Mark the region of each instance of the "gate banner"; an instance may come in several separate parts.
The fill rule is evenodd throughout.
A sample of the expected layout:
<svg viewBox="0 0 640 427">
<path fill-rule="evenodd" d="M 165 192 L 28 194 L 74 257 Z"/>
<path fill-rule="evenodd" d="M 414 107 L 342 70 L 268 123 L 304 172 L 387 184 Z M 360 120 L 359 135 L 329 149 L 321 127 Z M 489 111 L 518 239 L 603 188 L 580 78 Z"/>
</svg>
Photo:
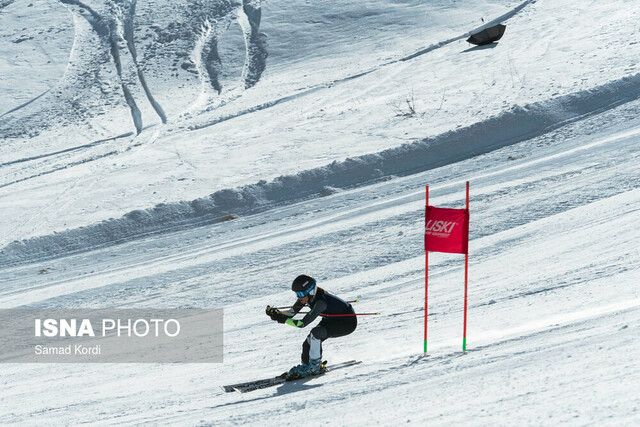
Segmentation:
<svg viewBox="0 0 640 427">
<path fill-rule="evenodd" d="M 425 251 L 451 253 L 468 254 L 469 214 L 469 209 L 450 209 L 427 206 L 425 217 Z"/>
</svg>

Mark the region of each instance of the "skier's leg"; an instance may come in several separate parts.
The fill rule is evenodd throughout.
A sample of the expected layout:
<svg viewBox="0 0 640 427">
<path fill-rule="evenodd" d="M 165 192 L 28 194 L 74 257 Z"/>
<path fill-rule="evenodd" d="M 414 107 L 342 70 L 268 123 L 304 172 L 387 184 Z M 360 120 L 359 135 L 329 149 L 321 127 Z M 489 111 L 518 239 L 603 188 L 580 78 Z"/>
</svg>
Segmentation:
<svg viewBox="0 0 640 427">
<path fill-rule="evenodd" d="M 322 357 L 322 343 L 328 336 L 326 328 L 319 325 L 313 329 L 309 335 L 310 351 L 310 359 L 317 361 L 320 361 Z"/>
<path fill-rule="evenodd" d="M 321 359 L 322 355 L 322 341 L 328 337 L 327 329 L 320 324 L 312 329 L 312 330 L 304 341 L 303 346 L 302 357 L 301 355 L 302 362 L 308 364 L 310 359 L 315 360 Z"/>
<path fill-rule="evenodd" d="M 302 362 L 306 364 L 314 363 L 319 364 L 322 358 L 322 342 L 328 338 L 332 338 L 344 336 L 353 332 L 357 326 L 357 322 L 355 316 L 343 319 L 323 319 L 311 332 L 303 344 Z"/>
<path fill-rule="evenodd" d="M 322 320 L 318 326 L 318 327 L 323 326 L 327 332 L 326 333 L 326 338 L 334 338 L 349 335 L 356 329 L 357 325 L 357 316 L 347 316 L 349 317 L 336 318 L 328 319 L 326 318 Z"/>
<path fill-rule="evenodd" d="M 301 360 L 303 364 L 307 364 L 309 363 L 309 359 L 310 343 L 308 337 L 307 337 L 303 343 L 302 348 Z"/>
</svg>

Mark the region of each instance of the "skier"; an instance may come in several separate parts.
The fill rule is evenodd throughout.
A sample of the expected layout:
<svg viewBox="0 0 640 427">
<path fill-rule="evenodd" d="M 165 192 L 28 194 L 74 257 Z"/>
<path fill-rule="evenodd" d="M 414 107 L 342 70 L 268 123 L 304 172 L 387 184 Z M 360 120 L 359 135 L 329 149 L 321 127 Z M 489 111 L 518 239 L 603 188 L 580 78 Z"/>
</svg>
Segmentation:
<svg viewBox="0 0 640 427">
<path fill-rule="evenodd" d="M 316 285 L 316 280 L 306 275 L 300 275 L 293 282 L 291 288 L 296 294 L 298 299 L 292 307 L 285 311 L 281 311 L 276 308 L 267 306 L 266 313 L 272 320 L 299 328 L 303 328 L 310 324 L 320 315 L 327 315 L 311 330 L 303 344 L 301 357 L 302 363 L 290 369 L 287 375 L 288 379 L 295 379 L 317 374 L 321 372 L 322 348 L 322 342 L 327 339 L 349 335 L 356 329 L 357 319 L 352 306 L 348 303 L 324 290 Z M 311 311 L 300 320 L 292 319 L 304 306 L 309 306 Z"/>
</svg>

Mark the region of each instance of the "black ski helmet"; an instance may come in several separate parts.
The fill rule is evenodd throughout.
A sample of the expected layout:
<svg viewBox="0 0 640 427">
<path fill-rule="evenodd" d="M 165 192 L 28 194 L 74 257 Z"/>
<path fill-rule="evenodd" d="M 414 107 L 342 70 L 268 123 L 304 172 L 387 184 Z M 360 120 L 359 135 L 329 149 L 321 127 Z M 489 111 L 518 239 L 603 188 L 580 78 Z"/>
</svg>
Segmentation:
<svg viewBox="0 0 640 427">
<path fill-rule="evenodd" d="M 296 294 L 300 299 L 310 294 L 311 296 L 315 295 L 316 285 L 316 281 L 312 277 L 305 275 L 299 275 L 293 282 L 291 288 Z"/>
</svg>

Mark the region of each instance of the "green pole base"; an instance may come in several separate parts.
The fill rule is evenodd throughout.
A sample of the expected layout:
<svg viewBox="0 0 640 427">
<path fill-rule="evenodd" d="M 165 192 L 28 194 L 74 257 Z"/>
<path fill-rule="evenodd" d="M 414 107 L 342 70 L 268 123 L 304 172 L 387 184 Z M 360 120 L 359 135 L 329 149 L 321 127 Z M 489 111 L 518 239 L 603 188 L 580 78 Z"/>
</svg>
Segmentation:
<svg viewBox="0 0 640 427">
<path fill-rule="evenodd" d="M 466 337 L 463 337 L 463 352 L 466 352 Z"/>
<path fill-rule="evenodd" d="M 424 351 L 423 349 L 425 356 L 427 352 L 427 340 L 424 340 Z"/>
</svg>

